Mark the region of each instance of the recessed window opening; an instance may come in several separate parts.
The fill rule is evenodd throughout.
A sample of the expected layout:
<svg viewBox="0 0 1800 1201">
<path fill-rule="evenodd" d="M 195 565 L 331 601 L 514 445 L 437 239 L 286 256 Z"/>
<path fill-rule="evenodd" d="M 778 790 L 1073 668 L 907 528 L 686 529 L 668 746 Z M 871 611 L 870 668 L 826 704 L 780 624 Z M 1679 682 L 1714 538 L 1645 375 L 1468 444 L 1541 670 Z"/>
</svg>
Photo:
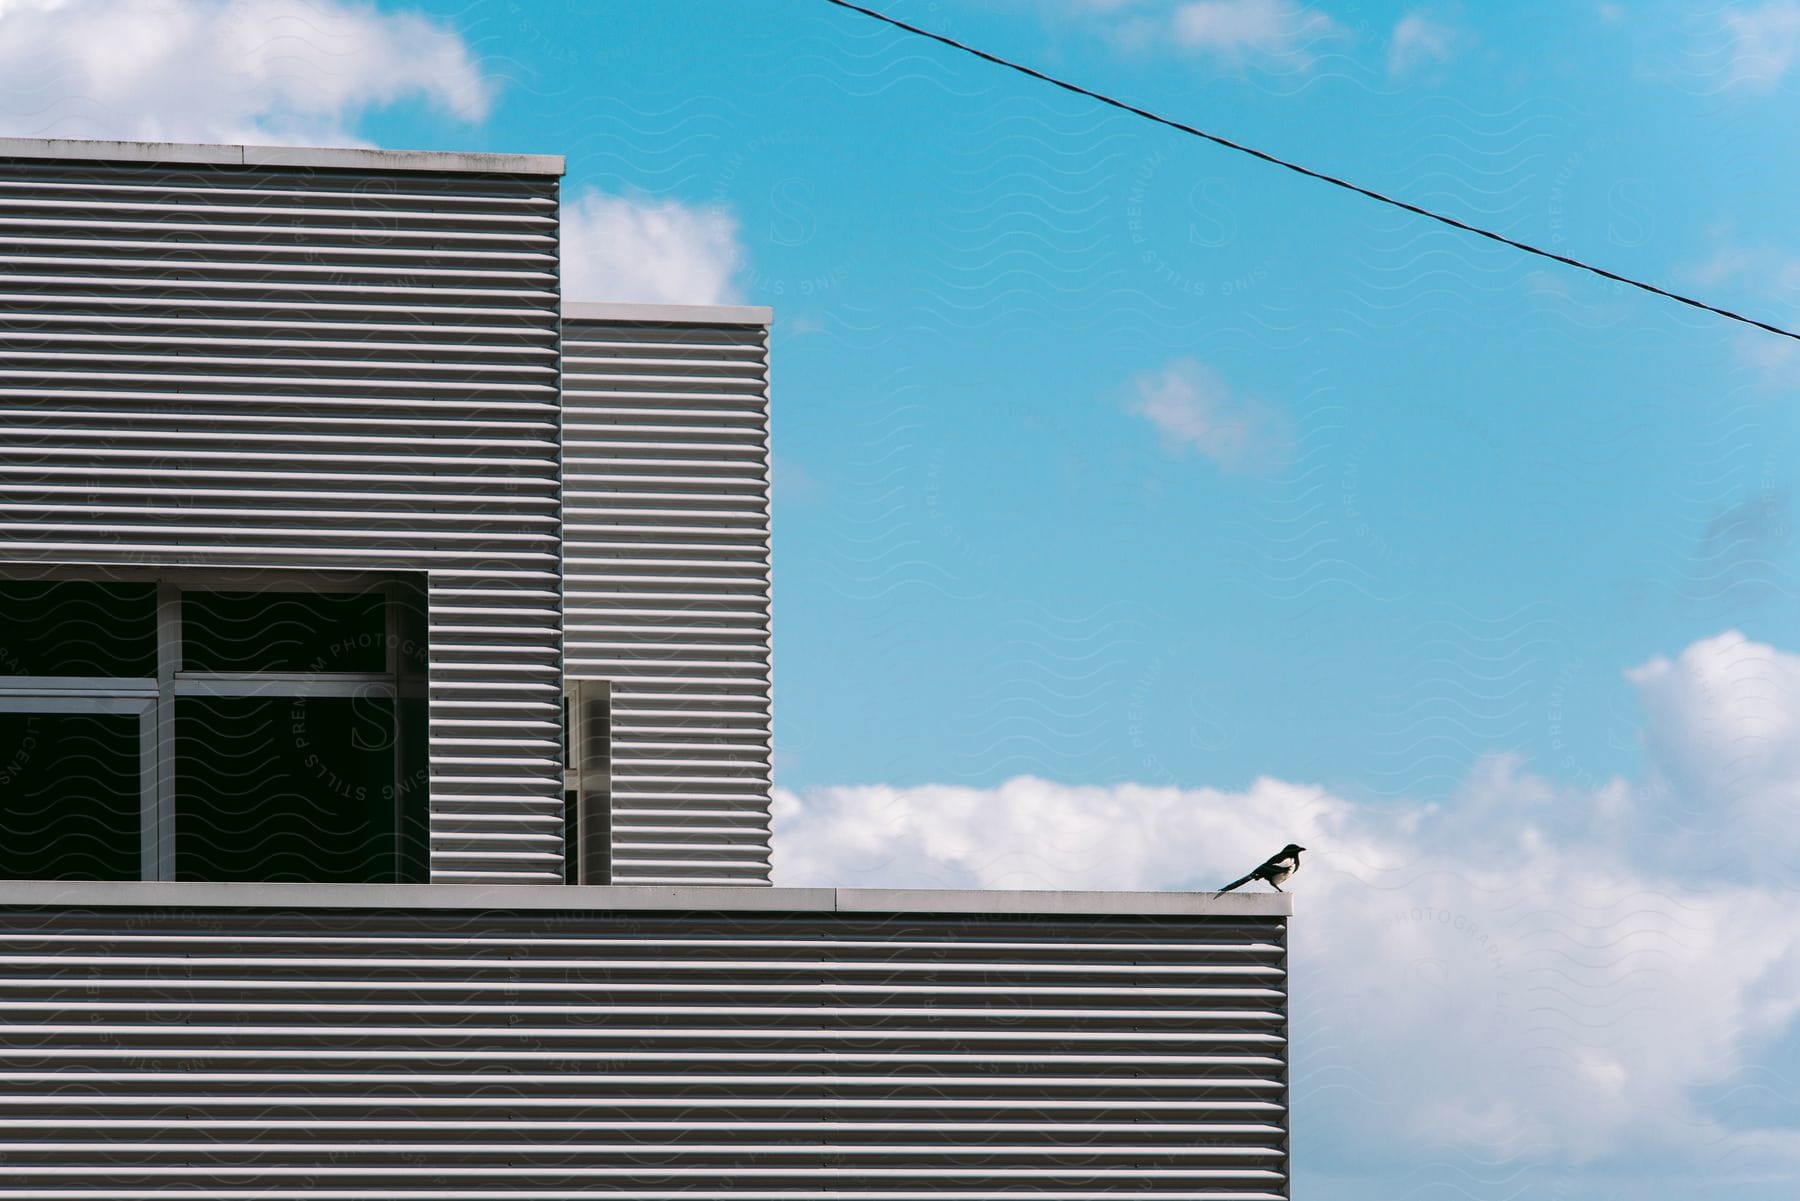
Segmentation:
<svg viewBox="0 0 1800 1201">
<path fill-rule="evenodd" d="M 563 701 L 564 812 L 565 833 L 565 882 L 572 884 L 606 884 L 611 882 L 611 811 L 612 799 L 611 754 L 612 738 L 611 683 L 603 680 L 571 680 L 566 683 Z"/>
<path fill-rule="evenodd" d="M 413 882 L 427 879 L 426 629 L 423 579 L 302 573 L 205 573 L 124 569 L 105 579 L 83 578 L 75 569 L 0 569 L 0 878 L 335 882 Z"/>
</svg>

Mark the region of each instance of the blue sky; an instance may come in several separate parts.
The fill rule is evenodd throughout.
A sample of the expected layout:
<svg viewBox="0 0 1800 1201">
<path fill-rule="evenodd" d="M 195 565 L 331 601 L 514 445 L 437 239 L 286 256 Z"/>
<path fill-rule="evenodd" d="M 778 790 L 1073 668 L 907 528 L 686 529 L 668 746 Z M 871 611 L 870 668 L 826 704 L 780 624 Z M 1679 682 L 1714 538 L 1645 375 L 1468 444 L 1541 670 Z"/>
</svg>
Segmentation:
<svg viewBox="0 0 1800 1201">
<path fill-rule="evenodd" d="M 1481 753 L 1503 746 L 1552 776 L 1640 767 L 1626 669 L 1730 627 L 1781 646 L 1798 644 L 1783 531 L 1796 433 L 1780 376 L 1748 361 L 1771 340 L 1429 225 L 811 4 L 703 5 L 573 9 L 446 6 L 438 11 L 504 83 L 479 132 L 405 108 L 367 119 L 362 130 L 382 143 L 560 149 L 569 155 L 568 187 L 725 210 L 738 225 L 732 295 L 777 307 L 779 744 L 785 785 L 996 783 L 1024 771 L 1075 781 L 1245 784 L 1265 773 L 1363 794 L 1446 797 Z M 1540 243 L 1785 318 L 1793 300 L 1725 270 L 1729 254 L 1780 255 L 1789 243 L 1791 91 L 1766 86 L 1717 13 L 1548 6 L 1483 11 L 1370 5 L 1305 10 L 1291 36 L 1224 48 L 1133 42 L 1155 5 L 897 5 L 895 11 L 1282 153 Z M 1193 425 L 1170 434 L 1136 410 L 1161 379 Z M 1410 16 L 1434 29 L 1420 49 L 1395 51 L 1395 29 Z"/>
<path fill-rule="evenodd" d="M 1064 95 L 816 2 L 352 5 L 201 0 L 180 7 L 0 4 L 0 125 L 13 134 L 339 143 L 566 153 L 565 273 L 584 297 L 774 305 L 779 878 L 785 883 L 1211 888 L 1292 838 L 1312 848 L 1293 930 L 1298 1195 L 1343 1198 L 1788 1198 L 1800 1176 L 1800 920 L 1793 904 L 1800 836 L 1800 633 L 1794 534 L 1800 369 L 1792 344 L 1478 241 Z M 1793 228 L 1800 4 L 1303 4 L 1295 0 L 885 0 L 888 11 L 1275 152 L 1531 241 L 1790 324 L 1800 321 L 1800 233 Z"/>
</svg>

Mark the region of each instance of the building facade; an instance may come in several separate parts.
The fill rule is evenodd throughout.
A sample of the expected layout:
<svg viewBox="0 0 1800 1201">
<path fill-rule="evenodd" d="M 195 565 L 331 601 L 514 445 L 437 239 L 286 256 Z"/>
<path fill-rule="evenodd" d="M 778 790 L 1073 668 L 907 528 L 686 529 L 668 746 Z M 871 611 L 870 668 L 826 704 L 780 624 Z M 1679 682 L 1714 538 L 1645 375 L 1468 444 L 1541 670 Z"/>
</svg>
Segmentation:
<svg viewBox="0 0 1800 1201">
<path fill-rule="evenodd" d="M 1287 1197 L 1286 896 L 935 893 L 769 888 L 772 733 L 768 310 L 572 303 L 559 288 L 558 157 L 0 140 L 0 1186 L 0 1197 L 570 1197 L 595 1191 L 635 1197 Z"/>
<path fill-rule="evenodd" d="M 97 781 L 86 811 L 63 795 L 54 821 L 105 833 L 105 872 L 145 879 L 270 878 L 558 882 L 563 831 L 558 401 L 558 159 L 0 141 L 0 565 L 8 724 L 40 745 L 83 745 Z M 262 861 L 230 863 L 197 859 L 199 842 L 242 844 L 252 820 L 261 830 Z M 15 769 L 55 790 L 69 774 L 40 751 Z M 121 779 L 141 774 L 141 838 L 133 838 Z M 306 864 L 321 844 L 359 844 L 337 864 Z M 290 798 L 278 825 L 261 797 Z M 386 791 L 390 812 L 376 813 L 367 794 Z"/>
<path fill-rule="evenodd" d="M 603 687 L 609 696 L 611 883 L 768 883 L 772 734 L 768 309 L 571 303 L 562 308 L 562 479 L 565 675 L 572 688 Z"/>
</svg>

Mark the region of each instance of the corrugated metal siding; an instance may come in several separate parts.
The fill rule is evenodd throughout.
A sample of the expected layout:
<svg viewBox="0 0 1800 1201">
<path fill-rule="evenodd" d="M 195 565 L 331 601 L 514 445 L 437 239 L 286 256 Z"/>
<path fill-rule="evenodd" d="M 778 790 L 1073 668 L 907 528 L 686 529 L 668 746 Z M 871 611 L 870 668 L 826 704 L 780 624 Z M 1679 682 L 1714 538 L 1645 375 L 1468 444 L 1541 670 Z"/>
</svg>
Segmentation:
<svg viewBox="0 0 1800 1201">
<path fill-rule="evenodd" d="M 768 333 L 762 325 L 567 320 L 563 330 L 564 522 L 567 675 L 613 682 L 613 883 L 768 883 L 772 729 Z"/>
<path fill-rule="evenodd" d="M 557 181 L 553 176 L 333 171 L 0 158 L 0 560 L 430 570 L 433 879 L 555 881 L 561 874 L 557 484 Z"/>
<path fill-rule="evenodd" d="M 568 1198 L 604 1191 L 633 1197 L 886 1198 L 1112 1197 L 1277 1199 L 1287 1197 L 1285 918 L 667 912 L 527 913 L 6 908 L 0 924 L 0 1197 L 208 1198 Z"/>
</svg>

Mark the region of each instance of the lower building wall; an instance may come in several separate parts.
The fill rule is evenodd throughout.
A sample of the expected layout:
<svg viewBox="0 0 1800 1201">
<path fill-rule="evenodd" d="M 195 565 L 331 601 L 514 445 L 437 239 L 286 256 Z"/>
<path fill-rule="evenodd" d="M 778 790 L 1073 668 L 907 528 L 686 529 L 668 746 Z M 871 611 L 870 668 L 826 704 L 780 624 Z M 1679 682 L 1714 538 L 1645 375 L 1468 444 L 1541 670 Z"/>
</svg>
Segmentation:
<svg viewBox="0 0 1800 1201">
<path fill-rule="evenodd" d="M 608 909 L 4 904 L 0 906 L 0 1197 L 350 1198 L 673 1197 L 1117 1197 L 1279 1199 L 1287 1197 L 1286 918 L 1278 914 L 956 913 L 806 909 Z"/>
</svg>

